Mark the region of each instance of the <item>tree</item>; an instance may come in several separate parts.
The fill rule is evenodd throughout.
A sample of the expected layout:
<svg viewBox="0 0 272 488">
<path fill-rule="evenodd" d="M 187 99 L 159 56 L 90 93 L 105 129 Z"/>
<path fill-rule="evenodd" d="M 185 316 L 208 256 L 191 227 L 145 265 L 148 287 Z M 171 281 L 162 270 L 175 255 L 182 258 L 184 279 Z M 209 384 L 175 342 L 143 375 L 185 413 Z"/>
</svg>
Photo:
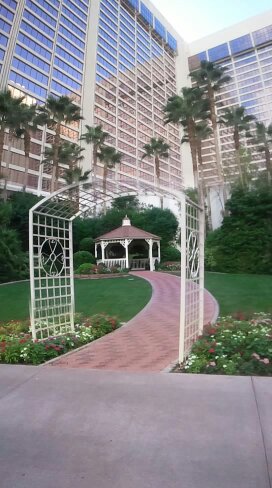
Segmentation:
<svg viewBox="0 0 272 488">
<path fill-rule="evenodd" d="M 10 226 L 17 231 L 22 247 L 23 251 L 28 251 L 29 245 L 28 246 L 29 238 L 29 210 L 42 198 L 40 198 L 33 194 L 25 192 L 13 192 L 9 198 L 8 202 L 11 206 L 10 222 Z"/>
<path fill-rule="evenodd" d="M 250 137 L 250 124 L 256 117 L 246 114 L 246 109 L 242 105 L 237 107 L 231 107 L 226 109 L 223 113 L 220 118 L 220 123 L 228 127 L 233 128 L 233 138 L 235 150 L 235 159 L 239 174 L 239 177 L 241 185 L 244 186 L 244 181 L 242 168 L 241 161 L 241 156 L 240 152 L 241 146 L 241 140 L 240 142 L 241 135 L 245 135 L 246 137 Z"/>
<path fill-rule="evenodd" d="M 105 196 L 107 194 L 106 193 L 108 169 L 113 167 L 121 162 L 122 154 L 115 149 L 115 148 L 108 146 L 101 146 L 100 151 L 98 155 L 99 160 L 103 163 L 103 192 Z M 104 211 L 106 210 L 106 206 L 104 203 Z"/>
<path fill-rule="evenodd" d="M 164 106 L 165 118 L 165 124 L 172 122 L 172 123 L 181 124 L 185 132 L 184 137 L 187 138 L 189 143 L 192 157 L 194 175 L 197 176 L 197 151 L 196 128 L 197 121 L 207 119 L 209 105 L 208 100 L 203 98 L 204 93 L 203 90 L 198 87 L 189 88 L 184 86 L 181 91 L 181 95 L 175 95 L 169 98 L 165 107 Z M 184 139 L 183 143 L 188 141 Z M 195 180 L 195 186 L 197 183 Z"/>
<path fill-rule="evenodd" d="M 21 279 L 27 277 L 27 272 L 26 255 L 22 252 L 18 234 L 15 230 L 11 228 L 11 217 L 12 209 L 10 203 L 0 202 L 0 282 L 4 282 Z"/>
<path fill-rule="evenodd" d="M 256 122 L 256 132 L 254 142 L 258 144 L 257 151 L 265 154 L 265 158 L 266 168 L 268 182 L 272 182 L 272 171 L 271 154 L 270 149 L 272 142 L 272 124 L 270 124 L 266 127 L 264 123 L 260 122 Z"/>
<path fill-rule="evenodd" d="M 130 195 L 129 196 L 119 197 L 115 198 L 112 202 L 112 208 L 119 210 L 139 210 L 140 208 L 140 204 L 139 200 L 136 196 Z"/>
<path fill-rule="evenodd" d="M 238 273 L 256 273 L 267 274 L 272 273 L 272 187 L 260 179 L 260 181 L 256 181 L 254 187 L 247 189 L 240 186 L 234 188 L 231 197 L 227 203 L 227 207 L 229 211 L 229 216 L 225 217 L 221 227 L 207 236 L 206 243 L 207 257 L 209 257 L 209 262 L 213 271 Z"/>
<path fill-rule="evenodd" d="M 89 175 L 91 171 L 84 171 L 83 173 L 83 169 L 80 167 L 76 167 L 72 169 L 67 169 L 64 174 L 64 178 L 67 184 L 70 185 L 74 183 L 85 182 L 87 182 L 89 178 Z"/>
<path fill-rule="evenodd" d="M 37 108 L 35 104 L 30 106 L 26 104 L 22 104 L 20 108 L 18 128 L 15 131 L 15 135 L 19 138 L 23 137 L 24 142 L 25 162 L 25 171 L 23 189 L 25 191 L 27 185 L 28 179 L 29 159 L 30 155 L 31 141 L 31 134 L 36 130 L 38 125 L 40 121 L 37 112 Z"/>
<path fill-rule="evenodd" d="M 86 131 L 81 137 L 81 140 L 85 141 L 87 145 L 88 144 L 92 144 L 93 148 L 93 175 L 94 185 L 96 182 L 96 176 L 97 162 L 98 154 L 104 144 L 105 141 L 108 136 L 108 133 L 104 131 L 102 125 L 100 125 L 92 127 L 88 125 L 85 125 Z"/>
<path fill-rule="evenodd" d="M 18 112 L 25 97 L 13 97 L 10 90 L 5 90 L 0 92 L 0 172 L 2 176 L 2 172 L 1 169 L 3 157 L 4 144 L 5 132 L 9 129 L 10 135 L 18 126 Z M 7 195 L 6 184 L 8 176 L 7 172 L 8 168 L 8 161 L 6 161 L 6 175 L 5 180 L 4 199 L 7 200 Z"/>
<path fill-rule="evenodd" d="M 169 156 L 169 152 L 170 146 L 161 138 L 151 138 L 150 142 L 149 144 L 145 144 L 143 148 L 145 152 L 142 158 L 143 159 L 146 157 L 154 157 L 155 165 L 155 171 L 157 183 L 157 187 L 159 191 L 160 185 L 160 158 L 168 158 Z M 162 209 L 163 207 L 163 197 L 160 197 L 161 207 Z"/>
<path fill-rule="evenodd" d="M 209 103 L 210 116 L 214 138 L 215 146 L 216 162 L 219 180 L 223 182 L 223 175 L 220 154 L 220 143 L 218 129 L 216 107 L 216 93 L 218 93 L 223 85 L 231 81 L 231 77 L 225 74 L 229 69 L 205 60 L 201 60 L 200 68 L 190 73 L 191 79 L 201 88 L 206 92 Z"/>
<path fill-rule="evenodd" d="M 44 106 L 40 108 L 41 119 L 48 127 L 55 131 L 54 140 L 52 146 L 52 167 L 51 192 L 57 189 L 59 174 L 59 152 L 61 144 L 61 128 L 62 124 L 67 125 L 78 122 L 83 118 L 80 114 L 80 107 L 74 104 L 72 100 L 67 96 L 63 96 L 56 98 L 51 95 L 47 98 Z"/>
</svg>

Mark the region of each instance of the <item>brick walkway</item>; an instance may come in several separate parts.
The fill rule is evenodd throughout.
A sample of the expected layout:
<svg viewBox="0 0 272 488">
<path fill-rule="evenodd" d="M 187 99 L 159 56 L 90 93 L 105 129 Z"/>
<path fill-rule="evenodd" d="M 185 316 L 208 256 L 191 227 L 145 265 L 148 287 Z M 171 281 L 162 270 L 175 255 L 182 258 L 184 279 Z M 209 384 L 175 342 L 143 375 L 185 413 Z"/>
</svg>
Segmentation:
<svg viewBox="0 0 272 488">
<path fill-rule="evenodd" d="M 133 273 L 147 280 L 151 283 L 153 289 L 152 298 L 145 308 L 124 326 L 112 333 L 86 346 L 79 351 L 75 351 L 49 365 L 55 367 L 99 369 L 106 370 L 118 370 L 134 372 L 158 372 L 162 370 L 178 358 L 178 353 L 180 282 L 178 277 L 163 273 L 145 271 Z M 205 323 L 213 320 L 217 313 L 217 304 L 215 300 L 209 293 L 205 291 Z"/>
</svg>

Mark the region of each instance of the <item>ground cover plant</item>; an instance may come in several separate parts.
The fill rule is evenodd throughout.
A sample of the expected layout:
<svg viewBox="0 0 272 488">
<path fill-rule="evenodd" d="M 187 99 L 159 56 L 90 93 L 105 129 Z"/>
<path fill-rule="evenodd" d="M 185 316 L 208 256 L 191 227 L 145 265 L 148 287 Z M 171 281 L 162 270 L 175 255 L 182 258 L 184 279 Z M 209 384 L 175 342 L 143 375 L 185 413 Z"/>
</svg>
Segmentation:
<svg viewBox="0 0 272 488">
<path fill-rule="evenodd" d="M 236 375 L 249 375 L 272 376 L 272 315 L 264 314 L 255 314 L 251 320 L 237 319 L 230 317 L 221 318 L 216 324 L 206 326 L 202 335 L 194 344 L 188 358 L 181 368 L 182 372 L 189 373 Z"/>
<path fill-rule="evenodd" d="M 29 322 L 25 321 L 12 321 L 0 324 L 0 363 L 23 364 L 30 364 L 37 365 L 57 357 L 81 346 L 89 343 L 107 334 L 120 327 L 120 323 L 116 318 L 103 314 L 96 315 L 86 318 L 80 314 L 75 315 L 75 331 L 72 333 L 49 337 L 48 339 L 41 341 L 33 341 L 29 329 Z"/>
</svg>

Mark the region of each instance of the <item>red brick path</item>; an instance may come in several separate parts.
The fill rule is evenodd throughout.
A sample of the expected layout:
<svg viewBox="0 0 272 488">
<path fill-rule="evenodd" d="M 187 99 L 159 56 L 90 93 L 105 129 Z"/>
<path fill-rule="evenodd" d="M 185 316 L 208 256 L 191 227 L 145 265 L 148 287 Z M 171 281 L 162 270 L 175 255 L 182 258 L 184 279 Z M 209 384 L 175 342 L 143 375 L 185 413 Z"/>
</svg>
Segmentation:
<svg viewBox="0 0 272 488">
<path fill-rule="evenodd" d="M 50 366 L 73 368 L 83 368 L 137 372 L 143 371 L 150 372 L 159 372 L 178 358 L 180 281 L 178 277 L 164 273 L 144 271 L 133 273 L 147 280 L 151 283 L 153 291 L 151 300 L 146 307 L 123 327 L 108 335 L 90 344 L 79 351 L 75 351 L 65 357 L 65 356 L 50 364 Z M 205 291 L 205 323 L 213 320 L 217 313 L 217 304 L 215 300 L 209 293 Z"/>
</svg>

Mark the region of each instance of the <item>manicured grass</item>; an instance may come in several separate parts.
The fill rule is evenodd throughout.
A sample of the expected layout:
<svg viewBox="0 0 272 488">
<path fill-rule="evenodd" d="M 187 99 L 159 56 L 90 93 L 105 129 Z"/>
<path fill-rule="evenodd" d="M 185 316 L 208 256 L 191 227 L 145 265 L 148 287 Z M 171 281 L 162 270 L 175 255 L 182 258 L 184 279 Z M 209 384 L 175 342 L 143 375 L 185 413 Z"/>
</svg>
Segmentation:
<svg viewBox="0 0 272 488">
<path fill-rule="evenodd" d="M 209 290 L 217 300 L 219 303 L 221 316 L 229 315 L 241 312 L 249 315 L 255 312 L 272 312 L 272 275 L 252 275 L 230 274 L 213 273 L 207 272 L 205 275 L 205 288 Z"/>
<path fill-rule="evenodd" d="M 123 277 L 121 278 L 94 280 L 75 280 L 75 293 L 76 311 L 82 313 L 87 316 L 104 312 L 118 317 L 120 321 L 127 321 L 135 315 L 147 304 L 151 297 L 152 292 L 151 285 L 146 281 L 140 278 L 134 277 Z M 0 286 L 0 321 L 17 320 L 23 320 L 29 318 L 29 301 L 30 297 L 29 290 L 29 282 L 22 282 L 13 284 Z"/>
</svg>

